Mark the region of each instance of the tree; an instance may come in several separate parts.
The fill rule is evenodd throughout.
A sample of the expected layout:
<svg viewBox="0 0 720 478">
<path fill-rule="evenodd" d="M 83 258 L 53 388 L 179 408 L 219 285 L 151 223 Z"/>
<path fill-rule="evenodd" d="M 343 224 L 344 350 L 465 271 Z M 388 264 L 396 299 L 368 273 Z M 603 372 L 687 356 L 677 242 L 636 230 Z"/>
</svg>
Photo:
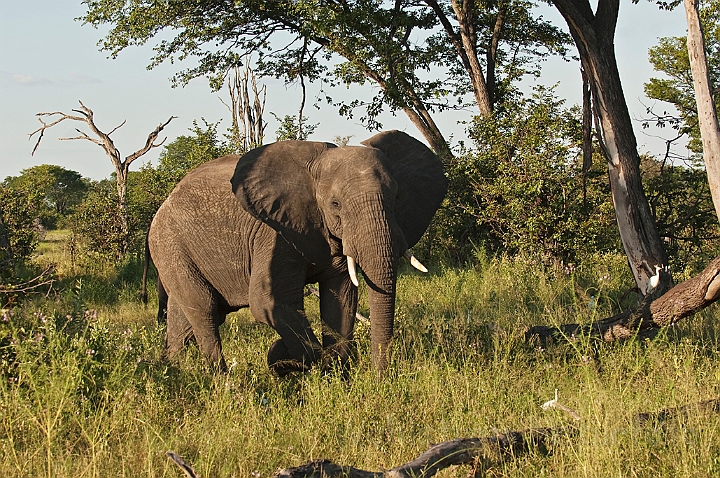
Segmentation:
<svg viewBox="0 0 720 478">
<path fill-rule="evenodd" d="M 678 136 L 686 136 L 689 140 L 687 146 L 690 150 L 698 154 L 702 153 L 702 144 L 697 113 L 697 105 L 688 50 L 688 38 L 684 37 L 668 37 L 660 38 L 658 44 L 649 50 L 649 59 L 655 70 L 665 73 L 668 78 L 651 78 L 644 86 L 647 97 L 672 104 L 677 111 L 677 115 L 668 113 L 656 114 L 647 123 L 654 122 L 662 126 L 671 126 L 678 131 Z M 702 25 L 710 84 L 715 86 L 720 80 L 720 2 L 713 0 L 701 5 L 698 13 Z M 720 97 L 714 93 L 716 106 Z"/>
<path fill-rule="evenodd" d="M 704 37 L 698 9 L 698 0 L 684 0 L 685 9 L 688 25 L 687 45 L 697 105 L 697 110 L 703 150 L 703 155 L 709 184 L 717 217 L 720 219 L 720 128 L 715 103 L 712 92 L 712 85 L 707 62 Z"/>
<path fill-rule="evenodd" d="M 522 0 L 504 0 L 489 2 L 430 0 L 423 2 L 400 0 L 389 3 L 335 0 L 324 2 L 228 2 L 221 0 L 190 2 L 84 0 L 87 9 L 82 21 L 97 27 L 107 25 L 111 27 L 101 46 L 114 57 L 127 46 L 147 43 L 164 30 L 172 31 L 173 38 L 157 44 L 151 67 L 177 56 L 196 56 L 198 65 L 180 72 L 173 78 L 180 83 L 201 75 L 214 76 L 216 87 L 229 69 L 240 64 L 240 59 L 251 53 L 258 54 L 258 74 L 283 78 L 289 82 L 320 81 L 329 85 L 373 83 L 378 86 L 377 94 L 369 101 L 334 102 L 328 95 L 326 100 L 338 107 L 342 114 L 352 116 L 357 108 L 365 108 L 361 120 L 371 128 L 378 128 L 377 115 L 387 108 L 405 113 L 439 155 L 446 158 L 453 156 L 446 140 L 432 117 L 435 111 L 465 106 L 464 95 L 472 92 L 483 115 L 511 89 L 511 83 L 526 74 L 536 74 L 538 61 L 549 54 L 564 54 L 569 38 L 557 28 L 531 14 L 534 3 Z"/>
<path fill-rule="evenodd" d="M 263 118 L 266 96 L 266 85 L 258 88 L 256 76 L 250 67 L 249 56 L 245 61 L 245 68 L 234 67 L 228 76 L 227 83 L 230 100 L 230 105 L 221 100 L 231 113 L 232 125 L 230 129 L 230 142 L 236 154 L 242 154 L 263 144 L 264 135 L 267 124 Z M 252 87 L 253 97 L 251 102 L 250 87 Z"/>
<path fill-rule="evenodd" d="M 648 290 L 648 280 L 656 273 L 656 266 L 667 267 L 668 260 L 643 191 L 639 166 L 640 160 L 636 140 L 621 83 L 614 51 L 614 37 L 620 0 L 599 0 L 594 12 L 588 0 L 552 0 L 554 4 L 566 21 L 579 53 L 584 74 L 589 82 L 598 137 L 601 149 L 607 160 L 612 196 L 621 238 L 636 284 L 641 291 Z M 663 271 L 659 291 L 669 290 L 672 281 L 671 276 Z"/>
<path fill-rule="evenodd" d="M 0 226 L 4 231 L 4 235 L 7 242 L 0 238 L 4 245 L 0 244 L 0 261 L 4 261 L 9 265 L 29 258 L 37 245 L 40 236 L 37 222 L 38 216 L 38 202 L 25 191 L 13 189 L 0 184 Z"/>
<path fill-rule="evenodd" d="M 59 138 L 63 140 L 70 140 L 81 139 L 88 140 L 102 147 L 109 158 L 115 170 L 115 182 L 117 194 L 117 207 L 120 220 L 123 239 L 120 244 L 122 254 L 127 251 L 129 240 L 127 199 L 127 181 L 130 164 L 153 148 L 161 146 L 164 140 L 157 144 L 155 142 L 161 131 L 176 117 L 172 116 L 164 123 L 160 124 L 154 131 L 149 134 L 144 146 L 122 160 L 119 150 L 115 146 L 110 135 L 125 124 L 125 121 L 107 133 L 102 132 L 95 124 L 93 111 L 80 102 L 80 109 L 72 109 L 78 115 L 71 115 L 61 112 L 44 112 L 36 114 L 42 126 L 30 134 L 30 138 L 38 133 L 38 138 L 33 151 L 33 155 L 43 138 L 45 130 L 58 124 L 65 120 L 72 120 L 86 123 L 93 135 L 89 135 L 83 131 L 76 129 L 80 136 L 69 138 Z M 43 122 L 43 117 L 56 118 L 49 123 Z"/>
<path fill-rule="evenodd" d="M 123 219 L 117 205 L 117 190 L 111 181 L 107 180 L 91 183 L 89 191 L 84 199 L 75 209 L 69 220 L 71 232 L 78 238 L 88 251 L 113 260 L 120 260 L 127 248 L 128 238 L 124 229 Z"/>
<path fill-rule="evenodd" d="M 12 271 L 14 264 L 14 256 L 7 229 L 4 223 L 3 214 L 0 214 L 0 278 L 2 278 L 8 274 L 8 272 Z"/>
<path fill-rule="evenodd" d="M 300 121 L 296 115 L 285 115 L 282 119 L 273 113 L 271 113 L 275 118 L 280 123 L 276 132 L 276 141 L 293 140 L 307 140 L 319 125 L 319 123 L 313 124 L 307 124 L 308 118 L 303 116 Z"/>
<path fill-rule="evenodd" d="M 653 216 L 668 253 L 673 270 L 680 272 L 684 271 L 693 272 L 700 270 L 717 255 L 720 245 L 716 218 L 705 171 L 701 168 L 675 164 L 665 159 L 659 160 L 649 156 L 641 156 L 641 173 Z"/>
<path fill-rule="evenodd" d="M 41 203 L 37 206 L 41 209 L 40 220 L 45 228 L 54 228 L 58 219 L 69 214 L 74 206 L 79 204 L 88 188 L 88 184 L 78 172 L 66 169 L 60 166 L 44 164 L 22 170 L 19 176 L 6 178 L 5 183 L 8 187 L 18 190 L 22 190 L 34 197 Z"/>
</svg>

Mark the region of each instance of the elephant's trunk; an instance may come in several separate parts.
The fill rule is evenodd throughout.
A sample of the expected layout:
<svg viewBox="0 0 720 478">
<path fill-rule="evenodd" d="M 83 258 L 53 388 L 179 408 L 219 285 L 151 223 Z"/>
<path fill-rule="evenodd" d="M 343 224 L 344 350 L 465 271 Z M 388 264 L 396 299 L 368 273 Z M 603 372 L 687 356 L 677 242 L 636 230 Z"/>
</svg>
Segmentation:
<svg viewBox="0 0 720 478">
<path fill-rule="evenodd" d="M 370 286 L 368 290 L 368 295 L 370 307 L 371 333 L 371 355 L 373 364 L 381 374 L 387 367 L 389 359 L 390 345 L 394 329 L 395 286 L 393 282 L 391 291 L 377 290 Z"/>
<path fill-rule="evenodd" d="M 363 239 L 357 242 L 343 240 L 347 255 L 355 258 L 362 270 L 368 287 L 371 327 L 371 357 L 374 365 L 381 374 L 388 366 L 389 351 L 394 329 L 394 320 L 397 268 L 399 257 L 408 247 L 392 216 L 391 208 L 374 207 L 366 209 L 371 211 L 363 219 L 362 224 L 372 224 L 371 230 L 358 224 L 358 229 L 365 232 Z M 351 243 L 363 244 L 355 250 Z"/>
</svg>

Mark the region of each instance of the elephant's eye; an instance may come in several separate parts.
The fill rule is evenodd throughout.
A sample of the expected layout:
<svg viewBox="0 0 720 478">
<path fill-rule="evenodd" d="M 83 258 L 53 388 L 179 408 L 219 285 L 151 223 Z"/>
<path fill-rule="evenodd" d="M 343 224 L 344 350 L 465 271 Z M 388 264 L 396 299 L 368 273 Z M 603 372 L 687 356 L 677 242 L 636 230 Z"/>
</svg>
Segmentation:
<svg viewBox="0 0 720 478">
<path fill-rule="evenodd" d="M 341 205 L 338 199 L 332 199 L 331 202 L 331 207 L 335 209 L 341 209 Z"/>
</svg>

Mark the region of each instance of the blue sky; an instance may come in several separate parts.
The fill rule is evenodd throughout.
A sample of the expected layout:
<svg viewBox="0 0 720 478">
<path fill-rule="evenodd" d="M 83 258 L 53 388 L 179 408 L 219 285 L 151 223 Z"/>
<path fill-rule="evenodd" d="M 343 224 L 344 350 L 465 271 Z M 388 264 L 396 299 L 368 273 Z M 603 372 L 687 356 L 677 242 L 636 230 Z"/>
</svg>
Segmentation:
<svg viewBox="0 0 720 478">
<path fill-rule="evenodd" d="M 151 47 L 129 48 L 113 61 L 96 47 L 104 32 L 73 20 L 84 13 L 80 0 L 0 0 L 0 179 L 37 164 L 57 164 L 95 179 L 110 177 L 112 166 L 100 147 L 88 141 L 59 141 L 58 137 L 75 136 L 74 125 L 67 121 L 48 131 L 34 156 L 30 155 L 34 142 L 28 140 L 28 134 L 41 126 L 34 115 L 39 112 L 58 111 L 70 112 L 81 101 L 95 112 L 96 125 L 107 132 L 126 120 L 126 124 L 111 136 L 122 155 L 126 156 L 142 146 L 149 132 L 173 115 L 178 117 L 165 130 L 168 141 L 187 132 L 193 121 L 203 118 L 214 123 L 229 115 L 218 97 L 226 92 L 212 93 L 205 79 L 196 79 L 183 88 L 171 88 L 169 78 L 178 69 L 177 65 L 166 64 L 149 71 L 145 68 L 151 56 Z M 685 35 L 684 11 L 660 12 L 654 4 L 642 0 L 637 4 L 622 0 L 616 39 L 616 52 L 627 101 L 632 117 L 641 118 L 650 102 L 643 95 L 642 84 L 655 74 L 648 62 L 647 49 L 657 43 L 659 37 Z M 356 143 L 371 135 L 357 121 L 339 117 L 331 107 L 324 106 L 319 111 L 311 107 L 305 109 L 311 123 L 321 123 L 311 140 L 331 140 L 338 135 L 353 135 L 351 142 Z M 268 88 L 266 118 L 269 123 L 265 140 L 273 141 L 277 126 L 269 112 L 279 115 L 296 114 L 300 103 L 300 90 L 293 86 L 286 88 L 281 81 L 265 81 Z M 579 102 L 580 91 L 579 68 L 577 64 L 551 60 L 546 64 L 540 83 L 550 85 L 559 82 L 558 94 L 571 104 Z M 474 111 L 439 115 L 437 120 L 444 133 L 457 139 L 463 139 L 463 127 L 456 121 L 469 119 Z M 382 116 L 384 129 L 401 129 L 417 137 L 421 136 L 403 114 Z M 662 153 L 663 142 L 648 135 L 636 121 L 636 130 L 641 152 Z M 337 96 L 369 98 L 370 90 L 366 87 L 339 92 Z M 551 7 L 543 8 L 543 16 L 564 28 L 564 21 Z M 134 170 L 143 162 L 155 160 L 160 152 L 158 147 L 136 162 Z M 657 109 L 661 111 L 666 107 L 658 104 Z M 309 95 L 318 91 L 310 87 Z"/>
</svg>

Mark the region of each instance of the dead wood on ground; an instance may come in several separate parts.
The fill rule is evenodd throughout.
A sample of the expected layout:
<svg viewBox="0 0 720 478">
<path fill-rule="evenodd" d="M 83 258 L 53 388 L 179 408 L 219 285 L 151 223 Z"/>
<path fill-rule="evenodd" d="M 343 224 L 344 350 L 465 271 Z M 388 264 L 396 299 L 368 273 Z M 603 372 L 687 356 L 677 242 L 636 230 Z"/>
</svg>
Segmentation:
<svg viewBox="0 0 720 478">
<path fill-rule="evenodd" d="M 636 309 L 622 312 L 612 317 L 600 320 L 587 325 L 573 324 L 565 324 L 557 327 L 539 326 L 530 327 L 525 336 L 529 340 L 539 340 L 541 344 L 558 339 L 572 339 L 579 335 L 588 335 L 610 341 L 638 336 L 643 337 L 650 337 L 657 333 L 660 328 L 673 325 L 683 318 L 693 315 L 720 299 L 720 256 L 712 261 L 701 273 L 677 285 L 658 298 L 653 294 L 647 295 Z"/>
<path fill-rule="evenodd" d="M 472 475 L 477 478 L 484 475 L 487 469 L 528 453 L 547 454 L 551 452 L 554 438 L 565 436 L 571 438 L 579 432 L 578 426 L 570 425 L 551 428 L 538 428 L 521 431 L 511 431 L 481 438 L 465 438 L 452 440 L 433 445 L 426 451 L 409 462 L 386 471 L 369 471 L 349 466 L 340 465 L 326 459 L 318 459 L 298 466 L 278 470 L 271 478 L 430 478 L 441 470 L 451 466 L 464 465 L 472 466 Z M 713 413 L 720 413 L 720 397 L 689 405 L 652 412 L 645 412 L 635 415 L 634 423 L 641 425 L 651 422 L 660 423 L 679 417 L 683 417 L 700 412 Z M 167 456 L 181 467 L 186 476 L 193 478 L 197 476 L 191 466 L 173 452 L 167 452 Z M 558 407 L 563 411 L 567 407 Z"/>
</svg>

